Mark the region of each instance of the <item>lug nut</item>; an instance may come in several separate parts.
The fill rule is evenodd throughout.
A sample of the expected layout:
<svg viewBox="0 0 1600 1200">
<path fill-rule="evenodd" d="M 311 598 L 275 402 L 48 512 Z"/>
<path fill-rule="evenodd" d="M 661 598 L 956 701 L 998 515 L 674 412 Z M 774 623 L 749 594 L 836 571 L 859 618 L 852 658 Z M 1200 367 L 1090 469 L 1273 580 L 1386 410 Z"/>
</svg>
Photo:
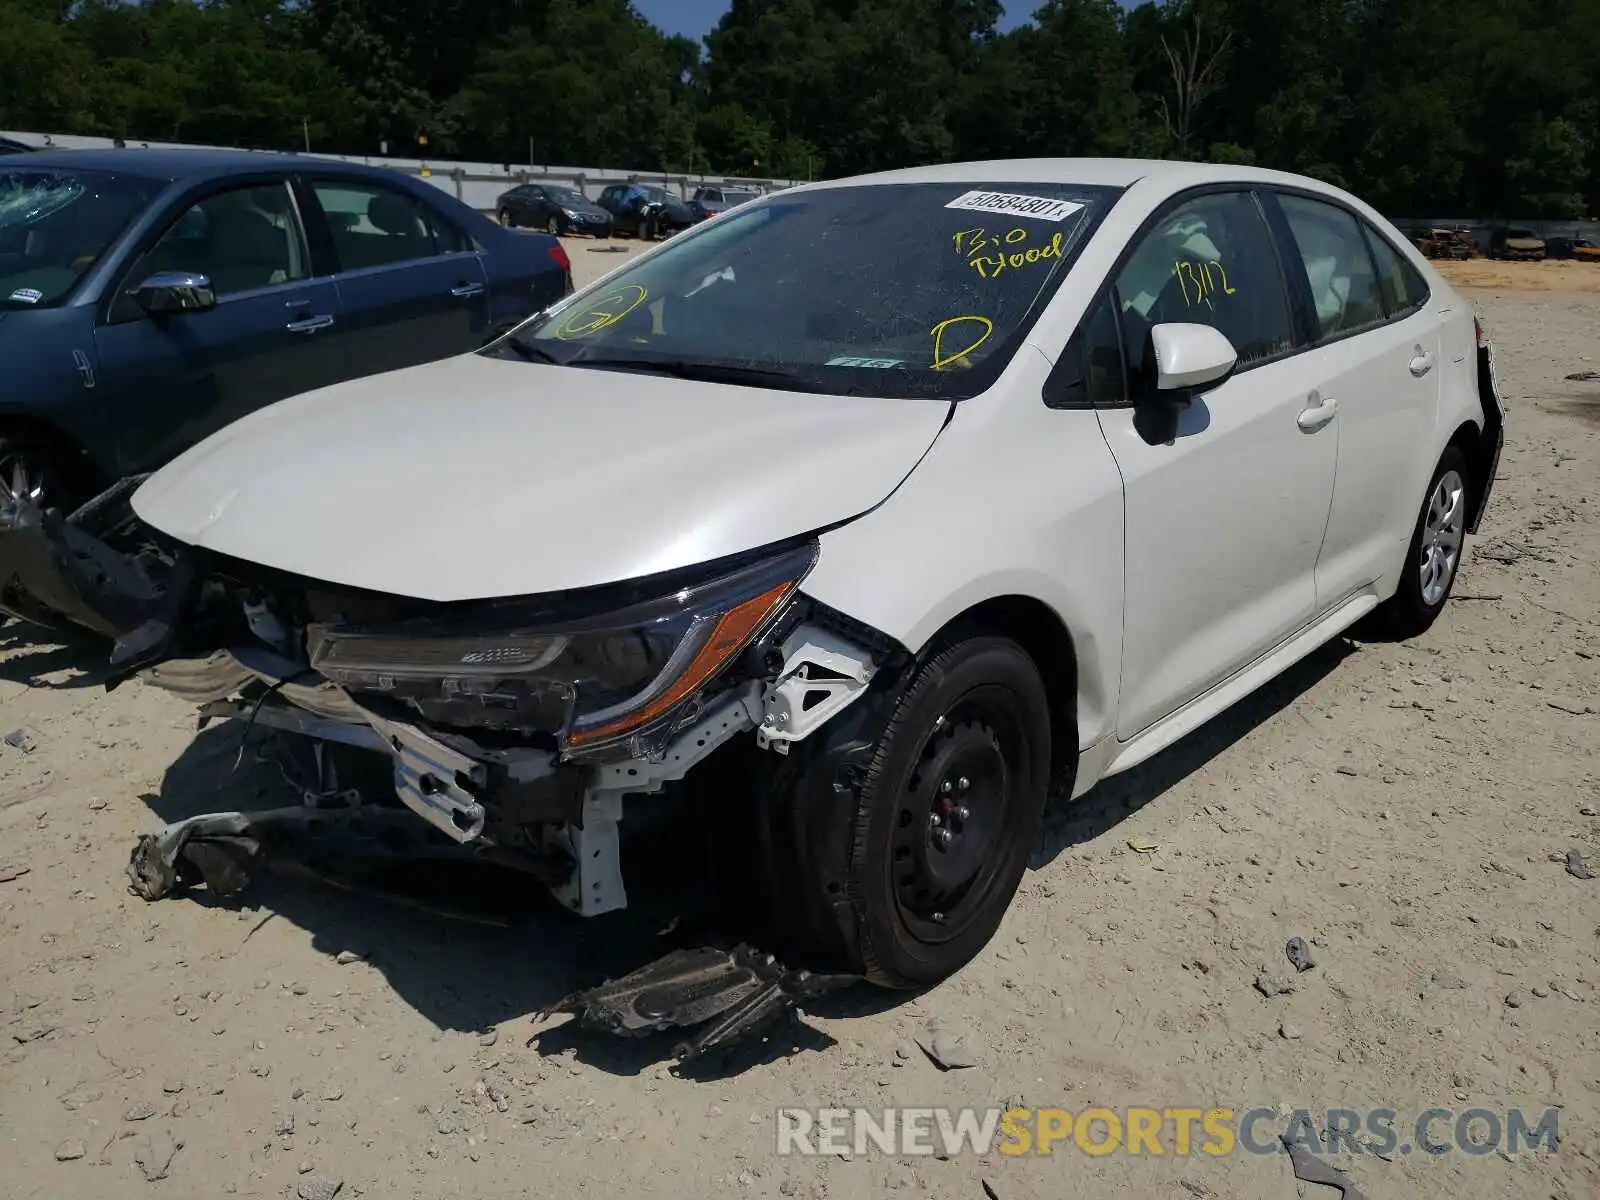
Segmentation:
<svg viewBox="0 0 1600 1200">
<path fill-rule="evenodd" d="M 954 815 L 957 820 L 964 822 L 970 818 L 970 811 L 967 806 L 963 805 L 958 807 L 954 810 Z"/>
<path fill-rule="evenodd" d="M 941 816 L 937 813 L 930 813 L 929 816 L 930 825 L 934 827 L 939 827 L 941 824 Z"/>
<path fill-rule="evenodd" d="M 952 783 L 947 780 L 941 784 L 940 791 L 944 794 L 949 794 L 952 790 Z"/>
<path fill-rule="evenodd" d="M 950 830 L 945 828 L 940 828 L 934 833 L 934 838 L 937 845 L 943 848 L 948 846 L 952 840 L 952 834 Z"/>
<path fill-rule="evenodd" d="M 959 791 L 964 792 L 968 790 L 970 786 L 970 782 L 968 778 L 964 776 L 959 778 L 957 786 Z"/>
</svg>

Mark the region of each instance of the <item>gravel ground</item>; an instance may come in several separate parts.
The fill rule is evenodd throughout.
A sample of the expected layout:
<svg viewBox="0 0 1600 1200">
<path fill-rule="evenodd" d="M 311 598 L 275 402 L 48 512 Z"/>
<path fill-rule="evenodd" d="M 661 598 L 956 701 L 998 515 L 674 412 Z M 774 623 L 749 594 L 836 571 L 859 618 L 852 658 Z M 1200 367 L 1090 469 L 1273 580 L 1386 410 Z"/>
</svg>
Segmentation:
<svg viewBox="0 0 1600 1200">
<path fill-rule="evenodd" d="M 1600 870 L 1599 604 L 1600 385 L 1563 379 L 1597 364 L 1600 299 L 1546 286 L 1555 264 L 1471 293 L 1497 342 L 1512 413 L 1496 498 L 1443 619 L 1415 644 L 1332 645 L 1166 754 L 1057 814 L 1003 930 L 972 968 L 921 998 L 847 994 L 801 1030 L 722 1068 L 684 1076 L 669 1067 L 670 1039 L 623 1043 L 532 1016 L 581 976 L 598 936 L 551 917 L 511 931 L 465 926 L 302 883 L 262 880 L 241 905 L 209 902 L 202 893 L 148 905 L 125 894 L 123 868 L 134 837 L 181 813 L 260 804 L 275 782 L 257 765 L 234 772 L 236 730 L 196 732 L 190 707 L 136 683 L 108 693 L 75 675 L 73 651 L 0 630 L 0 732 L 22 730 L 31 749 L 0 745 L 0 1195 L 11 1197 L 577 1196 L 866 1197 L 893 1190 L 948 1198 L 1150 1197 L 1288 1200 L 1297 1191 L 1285 1156 L 1088 1156 L 1066 1145 L 1051 1156 L 897 1160 L 881 1154 L 782 1160 L 773 1153 L 776 1105 L 1064 1105 L 1394 1109 L 1560 1108 L 1560 1151 L 1337 1158 L 1369 1198 L 1593 1197 L 1600 1193 L 1600 879 L 1578 879 L 1562 862 L 1575 849 Z M 942 1074 L 912 1042 L 932 1017 L 967 1032 L 977 1063 Z M 1319 965 L 1297 976 L 1283 959 L 1291 935 L 1309 941 Z M 1269 998 L 1256 985 L 1264 971 L 1295 986 Z M 602 257 L 574 241 L 580 272 Z"/>
</svg>

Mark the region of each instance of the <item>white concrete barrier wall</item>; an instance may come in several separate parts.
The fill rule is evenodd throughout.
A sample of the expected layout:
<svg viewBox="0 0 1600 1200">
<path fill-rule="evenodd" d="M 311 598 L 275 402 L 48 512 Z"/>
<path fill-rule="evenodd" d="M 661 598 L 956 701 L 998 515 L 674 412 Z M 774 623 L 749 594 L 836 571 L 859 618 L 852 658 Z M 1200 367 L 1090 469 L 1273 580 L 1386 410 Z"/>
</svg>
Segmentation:
<svg viewBox="0 0 1600 1200">
<path fill-rule="evenodd" d="M 449 161 L 412 158 L 322 154 L 293 150 L 302 157 L 329 159 L 391 168 L 423 179 L 482 211 L 491 211 L 499 194 L 518 183 L 546 181 L 574 186 L 594 200 L 606 186 L 627 182 L 654 183 L 687 200 L 697 186 L 731 186 L 755 184 L 766 191 L 791 186 L 796 181 L 768 178 L 633 171 L 615 168 Z M 42 148 L 85 149 L 113 148 L 118 142 L 113 138 L 0 130 L 0 136 Z M 127 139 L 123 144 L 132 153 L 141 148 L 218 149 L 195 144 Z"/>
</svg>

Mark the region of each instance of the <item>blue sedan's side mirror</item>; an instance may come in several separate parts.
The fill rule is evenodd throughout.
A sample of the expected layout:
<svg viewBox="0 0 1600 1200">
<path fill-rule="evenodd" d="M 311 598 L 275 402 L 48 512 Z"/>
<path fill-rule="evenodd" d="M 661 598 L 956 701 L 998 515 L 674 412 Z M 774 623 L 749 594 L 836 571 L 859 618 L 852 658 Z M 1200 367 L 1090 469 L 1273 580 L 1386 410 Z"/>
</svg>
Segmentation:
<svg viewBox="0 0 1600 1200">
<path fill-rule="evenodd" d="M 216 308 L 216 297 L 210 278 L 203 274 L 178 271 L 165 271 L 152 274 L 131 291 L 132 297 L 146 314 L 156 316 L 185 312 L 207 311 Z"/>
</svg>

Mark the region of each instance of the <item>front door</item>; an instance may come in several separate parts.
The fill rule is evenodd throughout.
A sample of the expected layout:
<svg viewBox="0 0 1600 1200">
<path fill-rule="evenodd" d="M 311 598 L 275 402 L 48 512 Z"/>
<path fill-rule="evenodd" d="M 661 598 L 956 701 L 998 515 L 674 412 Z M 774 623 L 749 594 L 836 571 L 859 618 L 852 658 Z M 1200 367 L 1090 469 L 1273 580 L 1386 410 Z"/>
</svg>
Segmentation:
<svg viewBox="0 0 1600 1200">
<path fill-rule="evenodd" d="M 332 281 L 310 279 L 306 242 L 287 184 L 280 182 L 219 190 L 181 208 L 156 245 L 132 267 L 95 336 L 104 418 L 115 434 L 118 469 L 126 474 L 153 469 L 216 430 L 278 399 L 336 382 L 345 375 L 344 352 L 334 337 L 340 313 L 339 298 Z M 154 317 L 144 314 L 126 292 L 157 271 L 181 271 L 207 275 L 217 296 L 215 309 Z"/>
<path fill-rule="evenodd" d="M 343 338 L 354 375 L 368 375 L 433 361 L 479 348 L 488 335 L 490 311 L 487 274 L 480 255 L 450 223 L 420 200 L 399 189 L 363 180 L 312 179 L 309 186 L 326 220 L 338 261 L 337 284 L 344 311 Z"/>
<path fill-rule="evenodd" d="M 1176 203 L 1144 234 L 1116 278 L 1111 298 L 1120 314 L 1135 390 L 1153 385 L 1145 352 L 1150 326 L 1168 321 L 1210 323 L 1229 337 L 1239 356 L 1238 370 L 1225 383 L 1192 399 L 1171 441 L 1152 444 L 1132 407 L 1101 410 L 1102 427 L 1123 478 L 1126 516 L 1124 646 L 1117 735 L 1125 741 L 1255 660 L 1310 620 L 1316 605 L 1315 568 L 1333 492 L 1337 434 L 1319 409 L 1319 384 L 1304 355 L 1297 355 L 1287 290 L 1258 200 L 1247 191 L 1207 193 Z"/>
</svg>

